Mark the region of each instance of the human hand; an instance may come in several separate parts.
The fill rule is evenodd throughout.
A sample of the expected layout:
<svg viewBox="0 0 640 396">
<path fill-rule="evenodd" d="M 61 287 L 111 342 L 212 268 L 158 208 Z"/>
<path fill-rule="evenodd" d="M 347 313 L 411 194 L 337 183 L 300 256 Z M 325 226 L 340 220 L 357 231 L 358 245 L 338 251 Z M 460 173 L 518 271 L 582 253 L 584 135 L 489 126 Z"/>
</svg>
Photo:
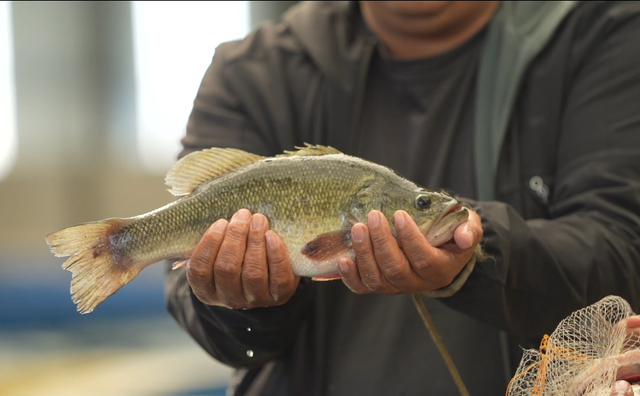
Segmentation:
<svg viewBox="0 0 640 396">
<path fill-rule="evenodd" d="M 626 330 L 627 334 L 625 342 L 625 352 L 618 357 L 619 367 L 616 374 L 616 378 L 631 379 L 637 381 L 640 374 L 640 315 L 630 317 L 626 319 Z M 634 396 L 634 390 L 628 381 L 622 380 L 617 380 L 611 392 L 611 396 Z M 640 392 L 639 386 L 638 392 Z"/>
<path fill-rule="evenodd" d="M 616 381 L 614 385 L 610 394 L 612 396 L 634 396 L 634 392 L 632 386 L 626 381 L 621 381 Z"/>
<path fill-rule="evenodd" d="M 431 246 L 411 217 L 405 211 L 398 211 L 393 215 L 398 236 L 398 240 L 392 235 L 389 223 L 381 212 L 373 211 L 368 214 L 368 226 L 361 223 L 353 225 L 351 236 L 356 259 L 342 258 L 339 262 L 339 271 L 346 286 L 356 293 L 363 294 L 374 292 L 381 294 L 413 294 L 438 289 L 449 285 L 471 258 L 475 248 L 482 238 L 483 233 L 480 218 L 474 211 L 469 210 L 469 219 L 455 230 L 454 237 L 455 243 L 448 243 L 437 248 Z"/>
<path fill-rule="evenodd" d="M 292 271 L 287 250 L 281 238 L 274 232 L 270 230 L 267 218 L 261 214 L 251 214 L 248 210 L 242 209 L 235 213 L 229 222 L 223 219 L 218 220 L 207 230 L 195 249 L 186 266 L 187 280 L 197 298 L 205 304 L 220 306 L 236 309 L 246 309 L 282 305 L 294 294 L 300 280 Z"/>
<path fill-rule="evenodd" d="M 625 348 L 640 350 L 640 315 L 635 315 L 627 318 L 626 322 L 626 326 L 627 336 L 625 342 Z"/>
</svg>

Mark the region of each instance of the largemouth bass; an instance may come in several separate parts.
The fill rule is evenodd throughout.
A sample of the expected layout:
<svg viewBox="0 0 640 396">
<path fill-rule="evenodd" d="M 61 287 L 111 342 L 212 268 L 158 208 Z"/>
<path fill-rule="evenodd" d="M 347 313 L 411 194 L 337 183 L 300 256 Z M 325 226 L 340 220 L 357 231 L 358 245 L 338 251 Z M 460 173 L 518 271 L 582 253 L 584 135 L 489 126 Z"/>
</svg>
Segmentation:
<svg viewBox="0 0 640 396">
<path fill-rule="evenodd" d="M 358 222 L 366 223 L 370 210 L 380 210 L 390 222 L 394 235 L 393 215 L 396 210 L 405 210 L 414 220 L 431 245 L 439 247 L 451 239 L 456 228 L 468 219 L 468 211 L 455 199 L 448 194 L 423 188 L 407 180 L 388 168 L 356 157 L 346 155 L 331 147 L 308 145 L 295 151 L 268 158 L 235 149 L 214 148 L 189 154 L 177 162 L 166 178 L 171 193 L 181 198 L 157 210 L 132 218 L 114 218 L 74 226 L 49 234 L 46 239 L 52 252 L 59 257 L 71 256 L 62 267 L 72 272 L 71 294 L 79 312 L 87 313 L 131 280 L 145 267 L 165 259 L 188 259 L 204 233 L 213 222 L 222 218 L 228 219 L 242 207 L 267 216 L 271 228 L 282 238 L 288 250 L 295 275 L 326 279 L 338 278 L 338 260 L 343 257 L 354 257 L 350 236 L 351 226 Z"/>
</svg>

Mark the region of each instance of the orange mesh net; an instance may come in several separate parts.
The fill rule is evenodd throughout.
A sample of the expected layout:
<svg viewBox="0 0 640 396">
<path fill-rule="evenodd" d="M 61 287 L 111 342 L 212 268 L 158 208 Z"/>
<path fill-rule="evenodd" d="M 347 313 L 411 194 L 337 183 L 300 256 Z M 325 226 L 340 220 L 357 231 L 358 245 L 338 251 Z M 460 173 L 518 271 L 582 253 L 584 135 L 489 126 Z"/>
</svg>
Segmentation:
<svg viewBox="0 0 640 396">
<path fill-rule="evenodd" d="M 610 396 L 614 382 L 619 379 L 625 379 L 632 383 L 640 382 L 640 328 L 636 332 L 627 330 L 626 319 L 634 314 L 626 300 L 616 296 L 609 296 L 594 304 L 575 312 L 561 322 L 550 336 L 545 335 L 538 350 L 525 350 L 517 371 L 510 383 L 507 392 L 507 396 Z M 635 394 L 640 396 L 640 385 L 634 385 Z"/>
</svg>

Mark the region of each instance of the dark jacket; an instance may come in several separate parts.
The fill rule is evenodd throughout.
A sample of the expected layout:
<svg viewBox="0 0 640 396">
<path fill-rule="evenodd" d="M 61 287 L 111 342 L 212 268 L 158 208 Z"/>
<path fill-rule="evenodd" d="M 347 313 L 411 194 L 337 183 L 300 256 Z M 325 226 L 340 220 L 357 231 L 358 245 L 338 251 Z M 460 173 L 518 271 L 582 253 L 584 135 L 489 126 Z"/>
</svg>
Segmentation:
<svg viewBox="0 0 640 396">
<path fill-rule="evenodd" d="M 444 304 L 478 324 L 477 340 L 449 341 L 453 356 L 464 356 L 468 344 L 489 344 L 489 351 L 511 353 L 510 371 L 517 359 L 522 336 L 539 339 L 569 313 L 612 293 L 624 297 L 640 312 L 640 84 L 640 6 L 636 3 L 586 3 L 578 5 L 558 26 L 550 41 L 528 65 L 518 86 L 497 160 L 493 201 L 467 201 L 482 217 L 484 232 L 483 246 L 491 259 L 478 263 L 460 291 L 431 304 Z M 366 29 L 356 6 L 346 9 L 337 4 L 314 3 L 301 5 L 289 13 L 283 23 L 265 25 L 241 41 L 220 45 L 204 78 L 188 124 L 183 154 L 211 146 L 236 147 L 262 155 L 273 155 L 306 142 L 331 145 L 348 154 L 354 154 L 354 136 L 367 132 L 359 129 L 369 52 L 377 40 Z M 322 327 L 324 305 L 336 304 L 334 286 L 303 284 L 290 302 L 281 307 L 241 311 L 205 306 L 193 296 L 182 272 L 167 274 L 167 303 L 169 311 L 203 348 L 222 362 L 243 370 L 244 379 L 236 394 L 341 394 L 340 384 L 322 384 L 323 340 L 308 327 Z M 505 389 L 504 377 L 486 376 L 487 388 L 477 387 L 471 394 L 487 394 L 482 389 Z M 468 356 L 484 370 L 492 370 L 484 356 Z M 486 324 L 497 335 L 490 340 L 483 336 Z M 261 353 L 248 358 L 248 346 L 260 349 Z M 499 330 L 509 333 L 509 342 L 497 336 Z M 444 324 L 452 313 L 443 313 L 439 319 Z M 310 360 L 306 373 L 297 367 Z M 396 364 L 411 364 L 399 356 Z M 250 382 L 258 384 L 247 390 Z"/>
</svg>

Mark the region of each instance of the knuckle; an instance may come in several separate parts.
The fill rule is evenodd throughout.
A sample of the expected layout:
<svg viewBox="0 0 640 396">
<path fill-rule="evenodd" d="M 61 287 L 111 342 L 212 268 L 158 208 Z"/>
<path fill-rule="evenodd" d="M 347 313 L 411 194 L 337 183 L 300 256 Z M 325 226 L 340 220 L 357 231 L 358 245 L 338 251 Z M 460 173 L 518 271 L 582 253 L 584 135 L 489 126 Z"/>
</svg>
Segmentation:
<svg viewBox="0 0 640 396">
<path fill-rule="evenodd" d="M 430 277 L 433 276 L 437 276 L 437 274 L 432 274 L 432 272 L 436 272 L 434 270 L 434 266 L 432 262 L 432 261 L 425 257 L 423 257 L 413 262 L 412 261 L 412 266 L 418 273 L 427 274 L 427 272 Z"/>
<path fill-rule="evenodd" d="M 213 259 L 211 261 L 208 251 L 202 252 L 197 252 L 192 255 L 188 266 L 189 272 L 198 271 L 205 271 L 211 267 Z"/>
<path fill-rule="evenodd" d="M 371 290 L 375 292 L 379 292 L 383 291 L 386 287 L 385 281 L 384 283 L 381 278 L 377 276 L 372 276 L 368 274 L 365 274 L 365 279 L 364 284 Z"/>
<path fill-rule="evenodd" d="M 423 235 L 422 234 L 406 233 L 401 237 L 401 238 L 403 246 L 405 246 L 420 245 L 425 239 Z"/>
<path fill-rule="evenodd" d="M 234 264 L 233 260 L 226 260 L 222 258 L 217 261 L 214 267 L 213 271 L 215 276 L 224 279 L 231 279 L 237 277 L 239 274 L 239 270 L 238 266 Z"/>
<path fill-rule="evenodd" d="M 356 257 L 358 261 L 367 263 L 371 263 L 376 261 L 374 256 L 372 252 L 367 249 L 359 249 L 356 253 Z"/>
<path fill-rule="evenodd" d="M 212 305 L 220 306 L 229 308 L 234 309 L 241 309 L 245 308 L 245 303 L 242 299 L 236 298 L 234 294 L 227 291 L 221 290 L 215 301 Z"/>
<path fill-rule="evenodd" d="M 225 241 L 227 239 L 237 243 L 245 241 L 248 231 L 248 224 L 235 222 L 229 224 L 225 237 Z"/>
<path fill-rule="evenodd" d="M 220 264 L 225 265 L 238 266 L 242 260 L 242 256 L 244 255 L 244 252 L 238 253 L 240 252 L 233 249 L 232 247 L 228 249 L 221 249 L 216 258 L 215 263 L 216 267 Z"/>
<path fill-rule="evenodd" d="M 262 285 L 264 278 L 264 273 L 258 269 L 251 268 L 243 271 L 242 275 L 242 279 L 243 283 L 251 288 L 256 288 Z"/>
<path fill-rule="evenodd" d="M 209 266 L 199 265 L 195 266 L 192 266 L 188 269 L 187 274 L 188 278 L 192 279 L 193 280 L 206 280 L 210 278 L 211 276 L 211 272 Z"/>
<path fill-rule="evenodd" d="M 289 288 L 290 284 L 290 282 L 288 278 L 284 276 L 274 276 L 271 280 L 271 284 L 273 289 L 278 292 L 279 296 L 287 292 Z"/>
<path fill-rule="evenodd" d="M 405 279 L 406 278 L 406 274 L 404 270 L 399 266 L 397 265 L 393 265 L 388 267 L 383 270 L 384 275 L 389 281 L 393 283 L 401 281 Z"/>
<path fill-rule="evenodd" d="M 294 290 L 290 282 L 285 278 L 281 278 L 272 280 L 270 287 L 270 293 L 272 298 L 274 302 L 280 305 L 288 300 L 294 292 Z"/>
<path fill-rule="evenodd" d="M 268 258 L 269 263 L 281 266 L 285 264 L 288 264 L 288 255 L 286 249 L 287 248 L 276 248 L 278 249 L 273 249 L 269 251 Z"/>
<path fill-rule="evenodd" d="M 244 293 L 244 297 L 247 302 L 248 306 L 250 306 L 252 309 L 260 305 L 257 304 L 258 296 L 257 298 L 256 294 L 252 293 L 249 291 L 245 290 Z"/>
<path fill-rule="evenodd" d="M 251 232 L 249 235 L 247 242 L 247 247 L 248 249 L 257 250 L 263 250 L 265 246 L 264 237 L 261 233 L 257 232 Z"/>
<path fill-rule="evenodd" d="M 370 234 L 370 238 L 372 243 L 374 246 L 378 246 L 380 247 L 386 245 L 388 241 L 387 239 L 387 235 L 381 231 L 373 232 L 373 230 Z"/>
</svg>

